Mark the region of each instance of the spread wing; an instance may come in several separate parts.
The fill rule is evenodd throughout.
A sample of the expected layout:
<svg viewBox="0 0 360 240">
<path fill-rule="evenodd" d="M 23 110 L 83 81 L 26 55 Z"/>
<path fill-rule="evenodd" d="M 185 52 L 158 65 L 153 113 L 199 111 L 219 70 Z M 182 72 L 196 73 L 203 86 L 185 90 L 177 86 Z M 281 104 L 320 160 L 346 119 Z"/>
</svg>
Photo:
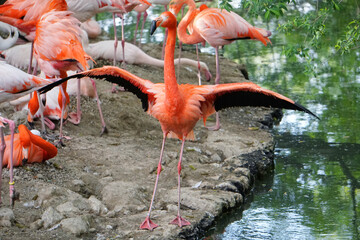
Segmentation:
<svg viewBox="0 0 360 240">
<path fill-rule="evenodd" d="M 97 68 L 66 77 L 44 87 L 38 90 L 39 93 L 45 93 L 55 87 L 68 80 L 72 78 L 77 78 L 88 77 L 100 79 L 104 79 L 109 82 L 117 84 L 120 86 L 124 87 L 124 89 L 136 95 L 142 102 L 142 106 L 145 111 L 147 111 L 149 107 L 149 102 L 152 102 L 154 99 L 154 93 L 150 92 L 154 84 L 151 81 L 143 79 L 132 74 L 125 70 L 121 69 L 117 67 L 109 66 L 104 66 L 106 67 Z"/>
<path fill-rule="evenodd" d="M 296 110 L 305 112 L 317 118 L 319 118 L 309 110 L 300 104 L 278 93 L 263 88 L 253 83 L 249 82 L 242 82 L 244 83 L 221 84 L 215 85 L 213 91 L 209 94 L 205 96 L 206 101 L 202 103 L 202 107 L 203 113 L 205 118 L 214 112 L 226 108 L 240 106 L 258 106 L 278 108 Z"/>
</svg>

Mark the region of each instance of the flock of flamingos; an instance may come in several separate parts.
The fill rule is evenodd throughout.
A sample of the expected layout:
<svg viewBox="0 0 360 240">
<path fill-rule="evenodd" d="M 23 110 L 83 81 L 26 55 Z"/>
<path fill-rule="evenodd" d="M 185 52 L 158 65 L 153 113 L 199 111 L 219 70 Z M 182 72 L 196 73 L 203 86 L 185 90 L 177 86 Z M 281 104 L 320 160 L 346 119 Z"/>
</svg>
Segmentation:
<svg viewBox="0 0 360 240">
<path fill-rule="evenodd" d="M 181 140 L 181 146 L 178 165 L 178 213 L 171 223 L 181 227 L 191 224 L 180 215 L 180 183 L 181 165 L 185 140 L 194 138 L 193 128 L 200 119 L 206 120 L 208 116 L 224 108 L 240 106 L 260 106 L 298 110 L 316 116 L 303 106 L 280 94 L 263 88 L 251 82 L 220 84 L 220 73 L 218 51 L 219 47 L 241 39 L 254 39 L 260 41 L 265 45 L 269 42 L 270 31 L 254 27 L 236 13 L 216 8 L 209 8 L 205 5 L 196 8 L 194 0 L 109 0 L 7 0 L 0 8 L 0 21 L 11 25 L 0 25 L 9 32 L 8 38 L 0 38 L 1 56 L 6 61 L 0 61 L 0 102 L 10 102 L 18 108 L 27 108 L 29 126 L 37 118 L 41 119 L 42 125 L 41 134 L 34 134 L 24 125 L 19 125 L 19 134 L 14 134 L 15 124 L 11 120 L 1 117 L 0 174 L 3 166 L 10 168 L 10 203 L 12 207 L 18 195 L 15 191 L 12 168 L 27 162 L 41 162 L 57 155 L 57 148 L 42 138 L 47 126 L 52 129 L 56 127 L 50 119 L 60 119 L 60 128 L 59 145 L 63 142 L 62 129 L 63 119 L 67 118 L 74 123 L 80 123 L 80 111 L 74 114 L 67 114 L 71 79 L 81 79 L 96 91 L 96 85 L 92 79 L 103 79 L 120 86 L 136 95 L 141 101 L 144 110 L 159 121 L 163 134 L 163 138 L 154 189 L 148 213 L 140 228 L 151 230 L 159 226 L 151 221 L 151 212 L 161 169 L 162 158 L 167 137 L 174 137 Z M 113 13 L 114 19 L 118 15 L 123 20 L 124 14 L 135 9 L 140 14 L 153 4 L 161 4 L 165 6 L 165 11 L 151 23 L 151 35 L 159 27 L 165 28 L 167 36 L 164 51 L 164 61 L 149 57 L 134 45 L 121 41 L 121 52 L 118 48 L 116 33 L 114 41 L 106 41 L 88 44 L 87 37 L 81 27 L 81 23 L 90 20 L 95 14 L 106 11 Z M 215 85 L 204 85 L 178 84 L 175 73 L 175 65 L 179 61 L 174 61 L 176 37 L 184 44 L 207 43 L 216 49 L 216 74 Z M 164 67 L 164 83 L 155 83 L 141 78 L 121 68 L 113 66 L 106 66 L 89 70 L 89 61 L 100 57 L 118 59 L 131 63 L 146 63 Z M 207 79 L 212 78 L 206 64 L 187 59 L 181 60 L 181 64 L 195 64 Z M 187 12 L 178 25 L 175 17 L 185 5 L 189 6 Z M 4 138 L 3 129 L 8 124 L 12 134 Z M 21 39 L 31 43 L 9 48 Z M 220 128 L 219 117 L 212 131 Z M 18 68 L 28 66 L 28 74 Z M 36 76 L 39 70 L 43 73 L 42 77 Z M 80 88 L 80 80 L 74 86 Z M 97 29 L 95 24 L 90 30 Z M 105 122 L 102 131 L 106 131 Z"/>
</svg>

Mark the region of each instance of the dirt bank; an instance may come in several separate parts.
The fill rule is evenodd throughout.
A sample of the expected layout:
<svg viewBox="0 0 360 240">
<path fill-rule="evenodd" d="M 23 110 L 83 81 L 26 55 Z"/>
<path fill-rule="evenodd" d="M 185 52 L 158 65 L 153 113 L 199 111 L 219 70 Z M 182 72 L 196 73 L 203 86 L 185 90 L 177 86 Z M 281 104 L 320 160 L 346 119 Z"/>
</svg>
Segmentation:
<svg viewBox="0 0 360 240">
<path fill-rule="evenodd" d="M 0 239 L 92 239 L 160 239 L 195 238 L 205 231 L 223 211 L 240 205 L 258 176 L 265 174 L 273 169 L 272 154 L 274 143 L 268 129 L 279 112 L 260 108 L 235 108 L 220 112 L 222 129 L 215 132 L 209 131 L 199 122 L 195 129 L 196 141 L 186 143 L 183 163 L 182 180 L 182 214 L 193 224 L 181 229 L 168 223 L 176 215 L 177 201 L 177 161 L 181 143 L 177 140 L 168 140 L 165 147 L 164 164 L 160 179 L 152 217 L 159 227 L 152 232 L 139 230 L 139 226 L 146 216 L 156 174 L 156 165 L 159 157 L 162 138 L 162 133 L 158 122 L 143 112 L 140 100 L 131 93 L 125 92 L 114 94 L 110 93 L 111 84 L 98 80 L 97 84 L 102 104 L 102 108 L 109 133 L 103 136 L 99 136 L 101 125 L 95 101 L 86 97 L 82 97 L 82 120 L 78 126 L 67 123 L 64 128 L 66 135 L 71 137 L 59 151 L 57 156 L 43 164 L 26 165 L 15 170 L 16 189 L 21 195 L 12 212 L 9 208 L 8 185 L 3 183 L 2 190 L 3 205 L 0 211 Z M 222 82 L 238 82 L 245 81 L 238 65 L 223 58 L 222 63 Z M 162 68 L 127 65 L 126 69 L 139 76 L 157 82 L 163 81 Z M 22 113 L 16 113 L 5 103 L 1 108 L 2 116 L 17 120 L 17 124 L 24 123 L 26 115 Z M 196 69 L 187 67 L 181 70 L 180 83 L 197 83 Z M 158 57 L 162 49 L 157 45 L 148 44 L 142 49 L 150 55 Z M 203 54 L 200 59 L 207 63 L 214 77 L 215 69 L 214 57 Z M 8 170 L 4 169 L 3 181 L 8 183 Z M 187 51 L 182 55 L 195 59 L 195 55 Z M 214 125 L 214 118 L 209 118 L 208 125 Z M 76 109 L 72 99 L 71 110 Z M 100 66 L 104 61 L 97 61 Z"/>
</svg>

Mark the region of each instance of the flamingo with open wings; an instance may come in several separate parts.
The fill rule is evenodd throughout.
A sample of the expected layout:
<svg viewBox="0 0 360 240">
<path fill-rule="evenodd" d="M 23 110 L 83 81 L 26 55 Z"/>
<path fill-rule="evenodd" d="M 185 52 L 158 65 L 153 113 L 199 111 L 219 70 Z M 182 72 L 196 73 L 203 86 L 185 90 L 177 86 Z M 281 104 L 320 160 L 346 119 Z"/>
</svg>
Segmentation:
<svg viewBox="0 0 360 240">
<path fill-rule="evenodd" d="M 70 78 L 77 77 L 81 78 L 87 76 L 94 78 L 102 79 L 122 86 L 127 90 L 135 94 L 142 102 L 142 108 L 159 121 L 163 132 L 163 139 L 161 151 L 157 169 L 157 176 L 149 210 L 145 220 L 139 228 L 152 230 L 158 226 L 150 220 L 150 215 L 160 173 L 162 159 L 166 138 L 170 132 L 174 133 L 182 142 L 178 166 L 178 212 L 177 216 L 171 223 L 176 224 L 180 226 L 189 225 L 188 221 L 181 217 L 180 212 L 180 178 L 182 158 L 185 140 L 191 136 L 196 123 L 203 117 L 205 123 L 207 117 L 219 110 L 230 107 L 241 106 L 261 106 L 299 110 L 310 114 L 316 117 L 313 113 L 306 108 L 290 99 L 275 92 L 263 88 L 251 82 L 211 85 L 202 85 L 178 84 L 176 79 L 174 61 L 174 54 L 176 35 L 176 19 L 172 13 L 166 11 L 153 21 L 151 33 L 155 31 L 156 27 L 160 26 L 168 28 L 169 33 L 165 52 L 164 83 L 154 83 L 136 76 L 125 70 L 116 67 L 110 66 L 94 69 L 70 76 L 44 87 L 39 90 L 40 94 L 46 92 Z"/>
</svg>

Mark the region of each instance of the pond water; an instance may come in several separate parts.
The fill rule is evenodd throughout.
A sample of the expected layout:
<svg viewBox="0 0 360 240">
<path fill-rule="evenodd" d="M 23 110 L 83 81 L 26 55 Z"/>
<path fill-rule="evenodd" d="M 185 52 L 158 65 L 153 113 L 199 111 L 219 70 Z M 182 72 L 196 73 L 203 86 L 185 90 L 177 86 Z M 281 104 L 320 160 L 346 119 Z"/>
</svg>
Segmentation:
<svg viewBox="0 0 360 240">
<path fill-rule="evenodd" d="M 341 55 L 334 50 L 330 36 L 321 49 L 314 50 L 311 55 L 315 59 L 312 63 L 316 74 L 306 74 L 305 62 L 299 58 L 296 62 L 281 55 L 282 47 L 300 42 L 305 38 L 302 33 L 285 35 L 277 31 L 278 19 L 266 24 L 260 21 L 251 21 L 259 27 L 270 29 L 274 33 L 271 37 L 272 46 L 265 47 L 261 43 L 253 41 L 238 41 L 224 47 L 221 54 L 247 66 L 250 80 L 264 87 L 281 93 L 297 101 L 319 116 L 321 121 L 300 112 L 286 111 L 280 124 L 272 130 L 276 140 L 275 159 L 275 169 L 272 175 L 258 181 L 253 192 L 247 199 L 244 207 L 233 211 L 217 221 L 216 226 L 206 235 L 205 239 L 360 239 L 360 226 L 358 202 L 360 198 L 360 106 L 360 53 L 358 48 L 349 54 Z M 353 14 L 342 12 L 334 16 L 328 34 L 336 36 Z M 132 39 L 136 14 L 131 14 L 126 19 L 127 24 L 126 37 Z M 142 42 L 161 41 L 163 34 L 159 32 L 151 38 L 147 33 L 149 21 L 148 20 Z M 147 17 L 150 19 L 162 12 L 163 8 L 158 7 Z M 111 30 L 112 21 L 105 16 L 101 22 Z M 305 12 L 313 10 L 310 4 L 297 6 Z M 213 53 L 213 49 L 209 47 L 201 50 Z"/>
</svg>

